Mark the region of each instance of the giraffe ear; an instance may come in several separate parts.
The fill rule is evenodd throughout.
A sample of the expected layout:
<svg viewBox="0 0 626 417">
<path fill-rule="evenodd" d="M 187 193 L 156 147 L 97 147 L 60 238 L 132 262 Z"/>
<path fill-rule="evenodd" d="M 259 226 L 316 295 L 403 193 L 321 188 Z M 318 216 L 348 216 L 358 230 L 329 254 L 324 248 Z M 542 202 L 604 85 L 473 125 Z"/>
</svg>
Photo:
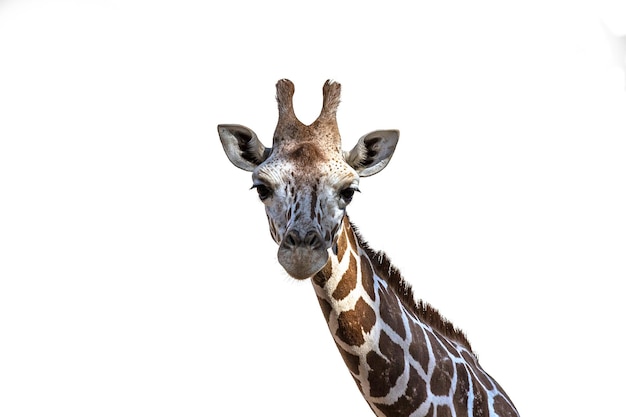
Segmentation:
<svg viewBox="0 0 626 417">
<path fill-rule="evenodd" d="M 345 153 L 345 158 L 348 164 L 354 168 L 361 177 L 365 177 L 373 175 L 384 169 L 390 160 L 395 150 L 399 137 L 399 130 L 379 130 L 370 133 L 360 138 L 356 146 L 350 151 Z"/>
<path fill-rule="evenodd" d="M 218 125 L 218 133 L 225 152 L 231 162 L 239 168 L 248 171 L 252 171 L 268 157 L 271 152 L 271 148 L 266 148 L 260 141 L 254 131 L 242 125 L 230 124 L 226 125 Z"/>
</svg>

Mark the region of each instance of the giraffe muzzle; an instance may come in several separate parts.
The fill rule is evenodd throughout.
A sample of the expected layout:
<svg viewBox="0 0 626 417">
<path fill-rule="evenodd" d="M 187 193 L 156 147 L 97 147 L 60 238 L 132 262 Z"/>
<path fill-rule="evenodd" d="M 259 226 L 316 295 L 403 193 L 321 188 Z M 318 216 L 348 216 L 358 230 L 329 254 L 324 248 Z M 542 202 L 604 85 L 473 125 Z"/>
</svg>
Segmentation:
<svg viewBox="0 0 626 417">
<path fill-rule="evenodd" d="M 315 231 L 309 231 L 302 234 L 296 230 L 290 230 L 281 241 L 278 252 L 278 260 L 288 274 L 297 279 L 305 279 L 310 277 L 322 269 L 328 260 L 328 250 L 322 237 Z"/>
</svg>

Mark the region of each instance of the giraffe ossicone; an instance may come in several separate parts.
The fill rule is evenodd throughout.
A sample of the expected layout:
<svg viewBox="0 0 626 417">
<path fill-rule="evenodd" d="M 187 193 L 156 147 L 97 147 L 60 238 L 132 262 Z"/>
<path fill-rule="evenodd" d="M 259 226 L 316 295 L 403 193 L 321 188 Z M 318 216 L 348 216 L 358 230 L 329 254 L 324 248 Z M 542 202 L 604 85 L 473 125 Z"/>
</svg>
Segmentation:
<svg viewBox="0 0 626 417">
<path fill-rule="evenodd" d="M 252 173 L 253 185 L 265 207 L 271 235 L 278 245 L 278 260 L 287 273 L 297 279 L 311 278 L 321 308 L 336 345 L 363 396 L 377 416 L 518 416 L 517 410 L 505 392 L 480 366 L 465 335 L 428 304 L 415 300 L 412 290 L 382 252 L 373 251 L 349 221 L 346 210 L 358 188 L 360 178 L 376 174 L 386 167 L 395 151 L 399 136 L 398 130 L 378 130 L 362 136 L 352 150 L 343 152 L 336 117 L 340 96 L 340 84 L 328 81 L 324 84 L 322 111 L 311 125 L 305 125 L 296 118 L 293 105 L 294 84 L 284 79 L 277 82 L 278 120 L 271 148 L 265 147 L 254 132 L 245 126 L 233 124 L 218 126 L 218 133 L 226 154 L 235 166 Z"/>
</svg>

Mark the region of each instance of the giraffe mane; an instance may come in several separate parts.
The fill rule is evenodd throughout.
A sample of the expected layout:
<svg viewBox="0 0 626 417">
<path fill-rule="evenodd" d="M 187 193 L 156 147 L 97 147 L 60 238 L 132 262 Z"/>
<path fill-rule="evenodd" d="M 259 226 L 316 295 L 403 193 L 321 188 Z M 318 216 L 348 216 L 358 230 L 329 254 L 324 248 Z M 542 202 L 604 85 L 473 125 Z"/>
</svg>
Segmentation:
<svg viewBox="0 0 626 417">
<path fill-rule="evenodd" d="M 377 274 L 385 278 L 385 280 L 408 310 L 412 312 L 422 321 L 430 326 L 445 337 L 460 343 L 472 352 L 471 346 L 464 332 L 454 325 L 451 321 L 447 319 L 435 308 L 428 303 L 420 299 L 416 300 L 411 286 L 402 276 L 400 272 L 391 262 L 388 256 L 382 251 L 374 251 L 363 238 L 358 229 L 351 221 L 350 224 L 357 238 L 359 246 L 364 249 L 367 255 L 372 262 Z"/>
</svg>

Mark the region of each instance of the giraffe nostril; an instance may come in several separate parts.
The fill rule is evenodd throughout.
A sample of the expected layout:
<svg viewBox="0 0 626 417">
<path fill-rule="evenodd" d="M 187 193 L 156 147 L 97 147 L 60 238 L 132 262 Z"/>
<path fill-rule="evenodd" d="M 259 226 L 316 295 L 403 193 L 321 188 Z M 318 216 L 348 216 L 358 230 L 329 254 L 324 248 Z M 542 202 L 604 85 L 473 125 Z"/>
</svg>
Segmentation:
<svg viewBox="0 0 626 417">
<path fill-rule="evenodd" d="M 310 231 L 305 234 L 303 239 L 297 231 L 293 230 L 287 233 L 283 239 L 282 244 L 286 249 L 294 249 L 298 247 L 311 249 L 316 250 L 322 248 L 323 244 L 322 238 L 318 233 L 314 231 Z"/>
<path fill-rule="evenodd" d="M 306 234 L 304 242 L 306 245 L 313 249 L 318 249 L 322 247 L 322 241 L 320 236 L 317 232 L 311 231 Z"/>
<path fill-rule="evenodd" d="M 283 245 L 287 248 L 288 248 L 292 249 L 300 244 L 301 240 L 299 235 L 297 231 L 292 230 L 286 234 L 283 240 Z"/>
</svg>

